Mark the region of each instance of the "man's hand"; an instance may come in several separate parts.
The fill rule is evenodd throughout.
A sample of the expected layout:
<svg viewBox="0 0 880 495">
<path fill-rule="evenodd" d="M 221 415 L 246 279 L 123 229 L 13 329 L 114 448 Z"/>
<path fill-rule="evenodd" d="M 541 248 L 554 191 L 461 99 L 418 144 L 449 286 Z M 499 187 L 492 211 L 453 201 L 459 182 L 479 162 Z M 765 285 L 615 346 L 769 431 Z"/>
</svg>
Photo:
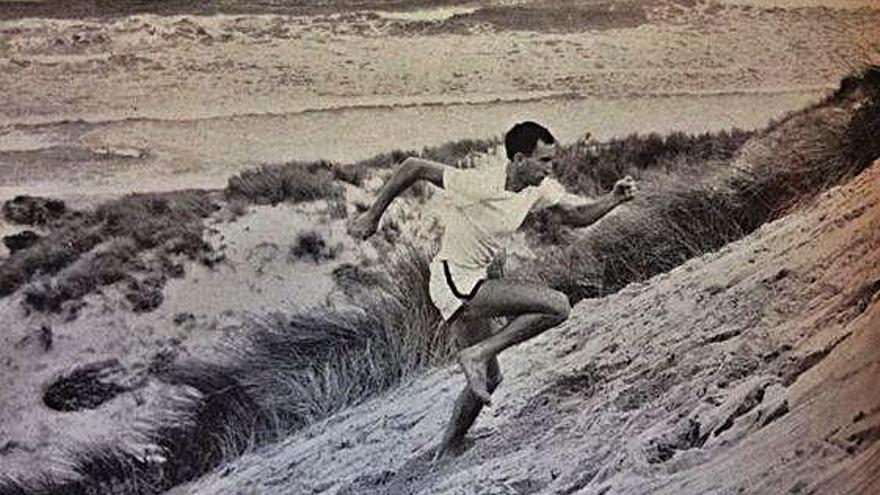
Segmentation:
<svg viewBox="0 0 880 495">
<path fill-rule="evenodd" d="M 377 231 L 380 219 L 376 218 L 368 211 L 358 216 L 348 223 L 347 229 L 348 233 L 353 237 L 360 240 L 365 240 L 371 236 Z"/>
<path fill-rule="evenodd" d="M 619 180 L 613 185 L 612 195 L 621 203 L 634 199 L 634 195 L 636 190 L 636 181 L 629 175 Z"/>
<path fill-rule="evenodd" d="M 502 250 L 503 251 L 498 252 L 487 269 L 487 277 L 490 279 L 499 279 L 504 277 L 504 269 L 506 261 L 507 256 L 506 251 Z"/>
</svg>

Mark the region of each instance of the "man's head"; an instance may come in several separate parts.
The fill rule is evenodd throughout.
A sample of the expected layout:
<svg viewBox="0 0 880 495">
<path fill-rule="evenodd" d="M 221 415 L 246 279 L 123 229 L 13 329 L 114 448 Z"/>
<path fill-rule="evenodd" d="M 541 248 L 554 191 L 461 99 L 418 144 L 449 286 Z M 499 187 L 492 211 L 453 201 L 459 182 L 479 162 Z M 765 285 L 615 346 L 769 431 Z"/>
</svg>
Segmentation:
<svg viewBox="0 0 880 495">
<path fill-rule="evenodd" d="M 546 176 L 550 175 L 557 151 L 556 142 L 550 131 L 541 125 L 531 121 L 515 124 L 505 135 L 505 147 L 507 156 L 510 161 L 510 167 L 508 171 L 508 188 L 517 191 L 529 186 L 539 184 Z"/>
</svg>

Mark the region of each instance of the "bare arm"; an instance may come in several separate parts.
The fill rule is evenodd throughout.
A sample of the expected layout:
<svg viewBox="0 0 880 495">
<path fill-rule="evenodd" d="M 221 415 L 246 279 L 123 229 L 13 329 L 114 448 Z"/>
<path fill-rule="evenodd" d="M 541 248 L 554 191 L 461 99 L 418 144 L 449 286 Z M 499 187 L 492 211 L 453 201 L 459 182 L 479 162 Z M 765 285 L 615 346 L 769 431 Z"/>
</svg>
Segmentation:
<svg viewBox="0 0 880 495">
<path fill-rule="evenodd" d="M 627 200 L 610 193 L 593 202 L 577 206 L 565 205 L 560 205 L 552 207 L 558 211 L 564 224 L 577 228 L 589 226 L 599 220 L 616 207 Z"/>
<path fill-rule="evenodd" d="M 411 186 L 420 180 L 425 180 L 443 188 L 443 165 L 439 163 L 414 157 L 410 157 L 403 161 L 395 170 L 392 175 L 380 190 L 375 201 L 365 213 L 354 221 L 348 230 L 353 236 L 364 239 L 375 233 L 382 215 L 392 202 L 396 198 Z"/>
<path fill-rule="evenodd" d="M 586 204 L 576 206 L 568 205 L 561 205 L 550 207 L 558 211 L 564 224 L 577 228 L 589 226 L 599 220 L 619 205 L 633 199 L 636 187 L 635 180 L 628 176 L 616 182 L 612 191 L 599 199 Z"/>
<path fill-rule="evenodd" d="M 419 180 L 426 180 L 438 186 L 443 188 L 443 165 L 432 161 L 411 157 L 403 161 L 380 190 L 375 201 L 367 213 L 378 220 L 394 199 Z"/>
</svg>

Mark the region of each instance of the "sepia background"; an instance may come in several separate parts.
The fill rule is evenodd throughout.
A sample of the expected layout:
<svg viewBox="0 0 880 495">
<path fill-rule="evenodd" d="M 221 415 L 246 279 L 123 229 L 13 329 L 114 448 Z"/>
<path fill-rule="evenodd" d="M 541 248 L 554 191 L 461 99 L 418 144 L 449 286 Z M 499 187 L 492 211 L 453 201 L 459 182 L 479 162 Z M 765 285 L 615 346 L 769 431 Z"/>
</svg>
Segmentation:
<svg viewBox="0 0 880 495">
<path fill-rule="evenodd" d="M 118 1 L 0 0 L 0 251 L 0 493 L 466 493 L 485 494 L 738 493 L 877 493 L 880 484 L 880 162 L 880 7 L 875 0 L 562 0 Z M 464 380 L 454 363 L 455 342 L 442 332 L 426 291 L 426 267 L 439 235 L 434 187 L 420 185 L 394 203 L 375 238 L 362 243 L 345 235 L 346 221 L 365 209 L 397 162 L 416 154 L 449 164 L 498 144 L 506 128 L 525 119 L 547 124 L 563 147 L 553 174 L 574 194 L 595 198 L 626 174 L 639 181 L 639 197 L 589 229 L 569 229 L 550 213 L 526 225 L 509 246 L 507 275 L 562 290 L 575 305 L 570 322 L 500 356 L 505 381 L 471 433 L 471 446 L 457 456 L 434 464 L 429 457 Z"/>
</svg>

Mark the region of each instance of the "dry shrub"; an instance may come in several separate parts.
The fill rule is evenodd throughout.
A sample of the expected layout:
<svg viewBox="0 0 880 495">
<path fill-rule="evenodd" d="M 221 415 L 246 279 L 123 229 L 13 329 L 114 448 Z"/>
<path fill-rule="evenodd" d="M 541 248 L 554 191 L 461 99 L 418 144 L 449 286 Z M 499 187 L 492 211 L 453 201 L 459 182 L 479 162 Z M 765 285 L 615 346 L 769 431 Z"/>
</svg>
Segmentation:
<svg viewBox="0 0 880 495">
<path fill-rule="evenodd" d="M 284 201 L 301 202 L 334 197 L 342 193 L 341 189 L 335 182 L 338 169 L 328 162 L 316 162 L 310 163 L 293 162 L 282 165 L 265 165 L 258 168 L 247 170 L 229 179 L 225 192 L 228 198 L 244 198 L 256 204 L 276 204 Z"/>
<path fill-rule="evenodd" d="M 880 146 L 875 138 L 880 127 L 880 75 L 875 67 L 847 82 L 839 92 L 823 103 L 795 113 L 769 126 L 739 146 L 746 134 L 735 132 L 670 139 L 629 137 L 612 145 L 578 144 L 589 152 L 568 151 L 586 156 L 587 160 L 563 162 L 559 172 L 570 188 L 580 192 L 603 191 L 624 175 L 635 175 L 640 181 L 640 198 L 590 229 L 580 240 L 551 215 L 546 214 L 527 228 L 537 243 L 561 243 L 565 246 L 550 248 L 541 263 L 526 268 L 522 277 L 536 278 L 568 294 L 572 300 L 600 296 L 674 268 L 690 258 L 714 250 L 749 233 L 761 225 L 814 198 L 817 193 L 858 173 L 880 156 Z M 660 158 L 650 160 L 650 151 Z"/>
<path fill-rule="evenodd" d="M 24 294 L 25 302 L 29 307 L 39 311 L 60 311 L 64 302 L 78 299 L 102 286 L 109 285 L 130 277 L 129 272 L 133 270 L 132 263 L 136 254 L 136 247 L 131 240 L 115 239 L 101 249 L 97 249 L 87 254 L 60 272 L 54 277 L 39 281 L 25 288 Z"/>
<path fill-rule="evenodd" d="M 63 217 L 67 210 L 66 205 L 63 201 L 54 199 L 21 195 L 4 202 L 2 209 L 3 217 L 8 221 L 12 223 L 31 225 L 44 225 Z"/>
<path fill-rule="evenodd" d="M 458 161 L 475 152 L 485 152 L 501 142 L 497 139 L 484 139 L 480 140 L 464 139 L 433 147 L 426 147 L 420 152 L 413 150 L 407 151 L 397 150 L 379 155 L 357 163 L 356 166 L 365 169 L 386 168 L 394 166 L 411 156 L 417 156 L 449 165 L 453 165 Z"/>
<path fill-rule="evenodd" d="M 332 169 L 335 179 L 344 182 L 360 187 L 369 176 L 369 171 L 366 167 L 359 163 L 346 165 L 338 164 L 333 165 Z"/>
<path fill-rule="evenodd" d="M 559 163 L 555 166 L 554 173 L 572 192 L 594 196 L 608 191 L 617 180 L 627 175 L 640 176 L 644 170 L 657 170 L 668 173 L 675 171 L 678 162 L 684 161 L 688 163 L 730 160 L 753 133 L 737 129 L 716 132 L 691 135 L 681 132 L 675 132 L 665 136 L 654 133 L 643 135 L 635 134 L 601 143 L 582 140 L 564 149 Z"/>
<path fill-rule="evenodd" d="M 358 299 L 342 312 L 319 308 L 291 316 L 275 314 L 251 318 L 237 334 L 241 337 L 221 347 L 218 361 L 193 360 L 163 364 L 152 369 L 157 379 L 179 387 L 184 398 L 169 406 L 169 419 L 162 419 L 147 436 L 161 454 L 148 459 L 108 446 L 97 447 L 71 460 L 73 475 L 70 479 L 38 478 L 28 481 L 0 479 L 0 493 L 45 494 L 89 494 L 96 493 L 143 494 L 159 493 L 194 478 L 256 446 L 277 440 L 306 425 L 373 396 L 432 365 L 449 360 L 453 351 L 452 337 L 442 332 L 439 315 L 428 298 L 428 257 L 410 248 L 399 251 L 385 273 L 357 280 L 379 283 L 369 290 L 357 291 Z"/>
<path fill-rule="evenodd" d="M 100 228 L 87 220 L 77 219 L 51 232 L 30 247 L 15 252 L 0 265 L 0 296 L 6 296 L 16 291 L 36 274 L 52 275 L 75 261 L 82 253 L 87 252 L 102 242 Z"/>
<path fill-rule="evenodd" d="M 128 280 L 126 295 L 137 310 L 153 310 L 161 300 L 161 288 L 166 276 L 180 276 L 180 266 L 169 261 L 168 256 L 177 255 L 199 260 L 211 249 L 203 239 L 204 219 L 216 208 L 208 193 L 203 191 L 181 191 L 168 193 L 133 194 L 99 205 L 95 211 L 68 213 L 64 220 L 53 224 L 49 233 L 31 246 L 15 252 L 0 265 L 0 297 L 11 294 L 30 281 L 34 281 L 25 292 L 25 304 L 30 308 L 42 311 L 59 311 L 66 301 L 76 300 L 100 287 Z M 148 253 L 158 253 L 159 263 L 144 264 L 139 259 Z M 144 282 L 132 276 L 131 272 L 143 272 Z"/>
<path fill-rule="evenodd" d="M 123 379 L 125 372 L 117 359 L 110 359 L 80 365 L 56 377 L 47 386 L 43 393 L 43 401 L 46 406 L 56 411 L 77 411 L 85 409 L 94 409 L 122 393 L 132 388 L 130 384 L 126 384 Z"/>
<path fill-rule="evenodd" d="M 321 234 L 313 230 L 298 233 L 296 239 L 295 244 L 291 247 L 288 259 L 294 261 L 300 260 L 304 258 L 309 258 L 315 263 L 319 263 L 326 260 L 331 260 L 336 258 L 342 250 L 342 244 L 340 243 L 335 246 L 330 246 Z"/>
<path fill-rule="evenodd" d="M 216 206 L 205 191 L 182 191 L 171 193 L 134 194 L 100 205 L 95 212 L 96 219 L 101 223 L 103 237 L 126 237 L 134 240 L 138 248 L 143 249 L 161 247 L 169 253 L 186 255 L 192 258 L 196 257 L 209 247 L 202 239 L 203 219 L 216 210 Z"/>
<path fill-rule="evenodd" d="M 34 245 L 41 237 L 35 232 L 31 230 L 24 230 L 24 231 L 11 235 L 3 237 L 3 242 L 11 254 L 21 250 L 26 249 Z"/>
<path fill-rule="evenodd" d="M 359 294 L 365 290 L 372 290 L 372 287 L 382 282 L 383 279 L 378 274 L 351 263 L 344 263 L 333 270 L 332 275 L 335 285 L 342 294 L 351 300 L 357 300 L 362 296 Z"/>
</svg>

